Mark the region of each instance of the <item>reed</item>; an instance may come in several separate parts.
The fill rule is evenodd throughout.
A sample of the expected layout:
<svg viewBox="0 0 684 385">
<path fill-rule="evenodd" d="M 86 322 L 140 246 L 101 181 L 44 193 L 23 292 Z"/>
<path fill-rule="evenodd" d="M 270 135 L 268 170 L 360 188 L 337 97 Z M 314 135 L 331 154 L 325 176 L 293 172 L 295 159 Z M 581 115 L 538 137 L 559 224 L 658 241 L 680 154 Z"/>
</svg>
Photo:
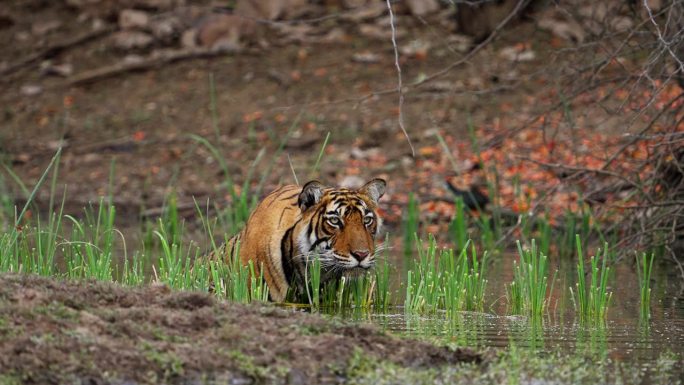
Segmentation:
<svg viewBox="0 0 684 385">
<path fill-rule="evenodd" d="M 419 225 L 420 221 L 419 216 L 419 203 L 412 191 L 409 195 L 407 207 L 402 221 L 403 235 L 403 242 L 405 261 L 413 254 L 415 247 L 415 241 L 417 238 L 419 231 Z"/>
<path fill-rule="evenodd" d="M 455 211 L 454 216 L 450 224 L 450 230 L 452 235 L 452 239 L 454 243 L 456 249 L 460 249 L 465 247 L 466 243 L 470 237 L 468 233 L 468 227 L 466 219 L 465 212 L 464 203 L 462 197 L 457 197 L 455 201 Z"/>
<path fill-rule="evenodd" d="M 415 268 L 408 271 L 407 278 L 405 310 L 409 313 L 432 313 L 438 310 L 446 310 L 449 315 L 464 310 L 482 311 L 484 307 L 484 295 L 487 283 L 485 276 L 487 253 L 485 253 L 482 260 L 478 260 L 476 248 L 469 239 L 457 255 L 453 249 L 438 249 L 434 237 L 430 237 L 426 248 L 419 240 L 419 255 Z"/>
<path fill-rule="evenodd" d="M 484 307 L 484 294 L 487 283 L 485 276 L 485 271 L 487 256 L 487 252 L 484 253 L 482 261 L 478 260 L 476 248 L 472 241 L 468 240 L 457 257 L 452 249 L 443 250 L 440 257 L 440 267 L 442 272 L 444 292 L 444 308 L 449 312 L 453 312 L 466 310 L 475 311 L 483 311 Z"/>
<path fill-rule="evenodd" d="M 307 267 L 308 274 L 307 291 L 307 295 L 310 306 L 314 309 L 318 309 L 320 305 L 321 279 L 321 269 L 322 269 L 320 260 L 316 254 L 311 259 L 311 260 Z M 309 261 L 308 257 L 306 261 Z"/>
<path fill-rule="evenodd" d="M 527 315 L 531 317 L 541 317 L 547 307 L 547 290 L 549 289 L 548 270 L 548 257 L 540 252 L 536 244 L 536 240 L 532 240 L 530 248 L 524 250 L 519 241 L 517 241 L 517 247 L 520 260 L 518 263 L 514 261 L 514 280 L 509 286 L 507 295 L 509 304 L 509 312 L 516 314 Z"/>
<path fill-rule="evenodd" d="M 375 310 L 381 311 L 385 311 L 389 308 L 391 301 L 390 280 L 391 268 L 385 256 L 381 262 L 377 264 L 374 273 L 374 295 L 373 306 Z"/>
<path fill-rule="evenodd" d="M 599 323 L 606 320 L 609 306 L 612 297 L 612 293 L 608 291 L 607 285 L 610 272 L 610 267 L 607 266 L 608 252 L 608 245 L 605 243 L 602 259 L 597 256 L 601 254 L 600 248 L 596 256 L 592 256 L 590 260 L 588 286 L 584 263 L 584 258 L 580 236 L 576 234 L 576 245 L 578 262 L 576 270 L 577 272 L 577 279 L 576 288 L 574 291 L 570 288 L 572 299 L 576 310 L 582 323 Z"/>
<path fill-rule="evenodd" d="M 640 319 L 645 320 L 650 319 L 650 307 L 651 289 L 650 284 L 654 257 L 654 253 L 646 254 L 648 253 L 641 253 L 641 258 L 637 253 L 636 258 L 636 265 L 640 288 Z"/>
</svg>

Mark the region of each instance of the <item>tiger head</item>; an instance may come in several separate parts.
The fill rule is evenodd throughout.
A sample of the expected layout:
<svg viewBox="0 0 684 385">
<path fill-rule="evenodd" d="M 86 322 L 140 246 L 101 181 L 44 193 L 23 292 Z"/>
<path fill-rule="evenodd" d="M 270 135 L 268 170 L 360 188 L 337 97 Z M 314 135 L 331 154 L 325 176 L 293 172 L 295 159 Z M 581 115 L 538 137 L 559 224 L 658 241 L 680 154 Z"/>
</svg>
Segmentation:
<svg viewBox="0 0 684 385">
<path fill-rule="evenodd" d="M 298 204 L 302 212 L 302 221 L 309 224 L 297 235 L 297 245 L 301 253 L 317 255 L 323 268 L 341 273 L 360 272 L 373 266 L 375 261 L 375 237 L 381 225 L 381 220 L 377 211 L 378 200 L 385 193 L 386 183 L 383 179 L 375 178 L 358 189 L 327 188 L 317 181 L 309 181 L 303 188 L 298 198 Z"/>
</svg>

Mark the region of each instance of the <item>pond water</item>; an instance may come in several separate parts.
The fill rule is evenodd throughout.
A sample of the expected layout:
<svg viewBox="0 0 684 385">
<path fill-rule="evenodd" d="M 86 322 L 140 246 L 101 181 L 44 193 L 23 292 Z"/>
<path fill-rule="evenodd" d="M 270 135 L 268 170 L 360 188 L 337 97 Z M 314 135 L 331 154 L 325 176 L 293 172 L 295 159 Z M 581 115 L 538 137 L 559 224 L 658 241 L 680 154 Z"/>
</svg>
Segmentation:
<svg viewBox="0 0 684 385">
<path fill-rule="evenodd" d="M 639 287 L 636 272 L 632 264 L 624 261 L 616 265 L 611 281 L 612 300 L 606 323 L 581 325 L 575 315 L 569 287 L 574 285 L 574 269 L 564 264 L 555 264 L 559 267 L 554 290 L 551 294 L 549 312 L 543 319 L 533 322 L 525 317 L 507 315 L 505 291 L 512 278 L 512 262 L 515 257 L 511 256 L 495 262 L 488 274 L 486 309 L 484 313 L 462 312 L 450 317 L 444 312 L 421 316 L 405 314 L 403 306 L 396 306 L 383 314 L 350 311 L 336 315 L 346 319 L 371 322 L 389 331 L 424 337 L 441 338 L 461 346 L 480 347 L 516 347 L 541 353 L 550 352 L 566 354 L 579 354 L 636 364 L 648 369 L 665 353 L 674 353 L 680 357 L 684 356 L 684 304 L 681 278 L 676 271 L 666 271 L 670 266 L 657 266 L 652 281 L 651 317 L 647 322 L 639 319 Z M 402 285 L 396 289 L 395 303 L 401 303 Z"/>
</svg>

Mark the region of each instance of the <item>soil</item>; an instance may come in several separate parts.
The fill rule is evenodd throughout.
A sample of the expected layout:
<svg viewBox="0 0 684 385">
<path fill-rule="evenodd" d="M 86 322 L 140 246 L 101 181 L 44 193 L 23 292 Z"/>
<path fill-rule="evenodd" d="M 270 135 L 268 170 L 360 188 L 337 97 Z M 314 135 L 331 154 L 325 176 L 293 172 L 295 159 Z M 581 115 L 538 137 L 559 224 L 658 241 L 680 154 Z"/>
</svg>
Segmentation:
<svg viewBox="0 0 684 385">
<path fill-rule="evenodd" d="M 350 324 L 268 304 L 244 305 L 219 301 L 207 294 L 191 292 L 171 292 L 167 287 L 125 288 L 114 284 L 98 282 L 68 282 L 46 278 L 5 274 L 0 277 L 0 374 L 0 383 L 11 383 L 11 379 L 26 383 L 43 384 L 56 383 L 121 384 L 150 383 L 247 383 L 260 382 L 302 384 L 346 382 L 348 364 L 359 356 L 393 363 L 405 367 L 425 368 L 462 363 L 482 363 L 483 355 L 467 349 L 452 350 L 425 342 L 391 336 L 369 325 Z"/>
</svg>

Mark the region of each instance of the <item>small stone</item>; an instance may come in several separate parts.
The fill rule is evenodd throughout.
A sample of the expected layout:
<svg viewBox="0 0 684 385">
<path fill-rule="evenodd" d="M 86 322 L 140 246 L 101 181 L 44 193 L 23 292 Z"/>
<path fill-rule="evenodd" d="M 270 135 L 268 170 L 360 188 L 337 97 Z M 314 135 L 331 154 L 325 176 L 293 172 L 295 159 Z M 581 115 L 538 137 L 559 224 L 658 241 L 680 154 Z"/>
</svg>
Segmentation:
<svg viewBox="0 0 684 385">
<path fill-rule="evenodd" d="M 119 27 L 124 30 L 139 29 L 146 29 L 149 24 L 149 16 L 146 12 L 138 10 L 128 9 L 123 9 L 119 14 Z"/>
<path fill-rule="evenodd" d="M 197 31 L 194 29 L 189 29 L 185 31 L 184 31 L 181 37 L 181 46 L 184 48 L 196 48 L 198 44 L 197 43 Z"/>
<path fill-rule="evenodd" d="M 408 6 L 409 10 L 413 15 L 418 16 L 423 16 L 427 14 L 435 12 L 439 9 L 439 5 L 436 0 L 405 0 L 407 6 Z"/>
<path fill-rule="evenodd" d="M 343 8 L 348 9 L 357 8 L 365 5 L 370 1 L 368 0 L 341 0 L 341 4 Z"/>
<path fill-rule="evenodd" d="M 339 186 L 346 188 L 355 189 L 359 188 L 363 186 L 365 182 L 361 177 L 354 175 L 349 175 L 347 176 L 346 176 L 340 181 Z"/>
<path fill-rule="evenodd" d="M 208 17 L 203 20 L 197 30 L 197 40 L 200 46 L 211 48 L 215 48 L 219 46 L 224 47 L 230 46 L 235 47 L 239 46 L 241 39 L 253 35 L 256 31 L 256 21 L 235 15 L 221 14 L 216 14 Z"/>
<path fill-rule="evenodd" d="M 387 8 L 385 2 L 374 2 L 370 3 L 366 6 L 355 9 L 350 12 L 340 15 L 341 19 L 355 23 L 369 20 L 374 19 L 381 16 L 387 12 Z"/>
<path fill-rule="evenodd" d="M 32 97 L 32 96 L 36 96 L 42 93 L 43 91 L 43 87 L 39 85 L 28 84 L 21 87 L 20 91 L 22 95 Z"/>
<path fill-rule="evenodd" d="M 129 54 L 131 55 L 127 55 L 123 58 L 123 62 L 126 64 L 131 64 L 131 65 L 140 63 L 144 61 L 144 59 L 141 55 Z"/>
<path fill-rule="evenodd" d="M 180 29 L 180 23 L 177 19 L 173 18 L 168 18 L 166 19 L 159 20 L 151 23 L 150 28 L 152 35 L 159 40 L 168 43 L 174 40 L 178 36 Z"/>
<path fill-rule="evenodd" d="M 411 41 L 406 45 L 401 46 L 399 50 L 402 55 L 420 57 L 425 57 L 431 46 L 429 42 L 417 39 Z"/>
<path fill-rule="evenodd" d="M 508 60 L 516 62 L 522 62 L 534 60 L 536 56 L 535 52 L 530 49 L 521 49 L 516 46 L 509 46 L 511 47 L 506 47 L 500 50 L 499 56 Z"/>
<path fill-rule="evenodd" d="M 388 27 L 386 28 L 381 26 L 369 24 L 361 24 L 358 29 L 360 34 L 369 38 L 381 40 L 386 40 L 392 38 L 392 30 Z M 396 37 L 400 38 L 406 35 L 406 30 L 397 27 L 396 32 Z"/>
<path fill-rule="evenodd" d="M 50 61 L 46 61 L 41 64 L 41 73 L 44 75 L 50 75 L 63 77 L 67 77 L 73 75 L 73 65 L 69 63 L 55 64 Z"/>
<path fill-rule="evenodd" d="M 40 36 L 45 35 L 59 28 L 63 24 L 58 20 L 49 20 L 51 21 L 37 22 L 31 25 L 31 32 L 35 35 Z"/>
<path fill-rule="evenodd" d="M 148 34 L 143 32 L 133 31 L 121 31 L 113 34 L 111 38 L 114 46 L 119 49 L 125 50 L 138 49 L 144 49 L 149 47 L 153 44 L 154 40 L 152 36 Z"/>
<path fill-rule="evenodd" d="M 15 33 L 14 38 L 19 42 L 26 42 L 30 40 L 31 38 L 31 34 L 25 31 L 20 31 Z"/>
<path fill-rule="evenodd" d="M 373 63 L 377 63 L 381 60 L 380 55 L 370 52 L 360 52 L 362 53 L 357 53 L 352 56 L 352 61 L 360 63 L 364 63 L 368 64 Z"/>
</svg>

